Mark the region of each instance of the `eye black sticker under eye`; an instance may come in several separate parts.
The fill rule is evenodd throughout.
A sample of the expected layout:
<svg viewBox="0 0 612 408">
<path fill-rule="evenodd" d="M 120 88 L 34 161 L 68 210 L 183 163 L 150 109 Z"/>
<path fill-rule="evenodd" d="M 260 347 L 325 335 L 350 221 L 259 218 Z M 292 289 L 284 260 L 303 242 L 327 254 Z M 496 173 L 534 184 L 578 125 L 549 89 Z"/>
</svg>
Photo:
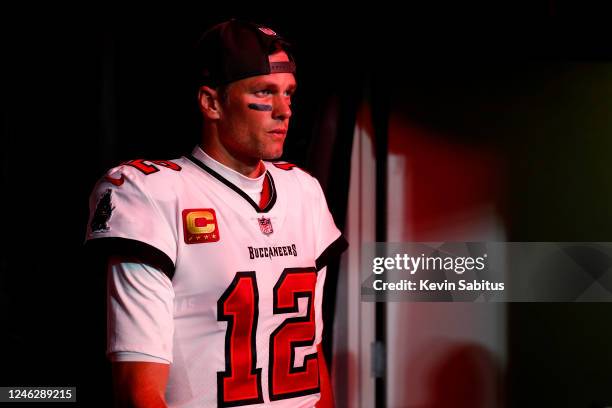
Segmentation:
<svg viewBox="0 0 612 408">
<path fill-rule="evenodd" d="M 247 106 L 251 109 L 259 111 L 272 111 L 272 105 L 260 104 L 251 103 Z"/>
</svg>

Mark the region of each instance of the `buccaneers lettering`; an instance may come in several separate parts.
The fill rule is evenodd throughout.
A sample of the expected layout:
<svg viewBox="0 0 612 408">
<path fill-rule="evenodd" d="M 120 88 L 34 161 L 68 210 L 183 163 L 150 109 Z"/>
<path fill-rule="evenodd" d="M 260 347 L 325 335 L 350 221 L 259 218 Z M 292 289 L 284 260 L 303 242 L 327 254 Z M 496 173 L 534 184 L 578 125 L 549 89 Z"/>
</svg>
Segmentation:
<svg viewBox="0 0 612 408">
<path fill-rule="evenodd" d="M 249 255 L 250 259 L 261 258 L 269 258 L 281 256 L 297 256 L 296 244 L 293 244 L 289 246 L 261 247 L 248 247 Z"/>
</svg>

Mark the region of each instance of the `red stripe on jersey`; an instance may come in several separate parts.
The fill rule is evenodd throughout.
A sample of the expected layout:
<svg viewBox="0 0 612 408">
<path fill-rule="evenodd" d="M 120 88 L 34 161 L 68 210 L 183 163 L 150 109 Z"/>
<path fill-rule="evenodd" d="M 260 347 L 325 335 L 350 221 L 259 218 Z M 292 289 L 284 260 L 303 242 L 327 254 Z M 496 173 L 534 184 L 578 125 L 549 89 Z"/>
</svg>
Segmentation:
<svg viewBox="0 0 612 408">
<path fill-rule="evenodd" d="M 259 207 L 260 209 L 264 209 L 268 204 L 270 200 L 271 196 L 271 190 L 270 181 L 267 175 L 264 179 L 263 187 L 262 188 L 261 197 L 259 203 Z"/>
<path fill-rule="evenodd" d="M 291 163 L 285 162 L 277 163 L 279 162 L 273 162 L 272 164 L 276 167 L 286 171 L 288 171 L 295 167 L 297 167 L 296 165 Z"/>
<path fill-rule="evenodd" d="M 104 179 L 109 182 L 116 186 L 120 186 L 124 183 L 125 179 L 125 177 L 122 173 L 120 177 L 116 179 L 109 176 L 105 176 Z"/>
</svg>

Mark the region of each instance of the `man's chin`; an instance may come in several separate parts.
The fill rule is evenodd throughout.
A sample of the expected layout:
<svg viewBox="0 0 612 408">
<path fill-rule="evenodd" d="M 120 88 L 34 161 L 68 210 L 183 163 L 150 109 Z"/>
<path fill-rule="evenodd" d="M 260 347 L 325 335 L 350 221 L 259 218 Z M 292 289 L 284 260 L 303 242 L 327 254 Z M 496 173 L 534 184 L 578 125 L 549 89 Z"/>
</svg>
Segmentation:
<svg viewBox="0 0 612 408">
<path fill-rule="evenodd" d="M 281 147 L 281 149 L 273 151 L 274 152 L 265 152 L 262 158 L 264 160 L 270 161 L 274 160 L 278 160 L 282 155 L 283 154 L 283 150 Z"/>
</svg>

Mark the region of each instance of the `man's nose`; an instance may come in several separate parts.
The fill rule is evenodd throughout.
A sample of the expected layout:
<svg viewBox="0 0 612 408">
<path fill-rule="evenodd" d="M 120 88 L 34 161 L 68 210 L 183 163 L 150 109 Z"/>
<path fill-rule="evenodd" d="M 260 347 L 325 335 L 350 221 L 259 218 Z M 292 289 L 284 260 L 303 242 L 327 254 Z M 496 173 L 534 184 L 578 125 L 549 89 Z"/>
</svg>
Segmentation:
<svg viewBox="0 0 612 408">
<path fill-rule="evenodd" d="M 273 115 L 274 119 L 284 120 L 290 118 L 292 114 L 290 103 L 290 99 L 285 96 L 280 96 L 276 98 L 275 97 Z"/>
</svg>

